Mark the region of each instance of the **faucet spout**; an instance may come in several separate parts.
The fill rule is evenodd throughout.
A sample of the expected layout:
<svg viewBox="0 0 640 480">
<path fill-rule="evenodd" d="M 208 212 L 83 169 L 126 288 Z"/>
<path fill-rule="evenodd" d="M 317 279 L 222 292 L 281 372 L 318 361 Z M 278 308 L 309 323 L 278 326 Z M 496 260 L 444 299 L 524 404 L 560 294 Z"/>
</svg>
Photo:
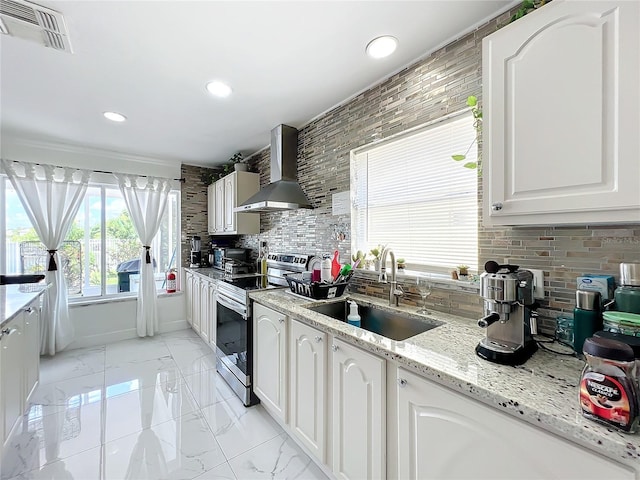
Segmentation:
<svg viewBox="0 0 640 480">
<path fill-rule="evenodd" d="M 387 283 L 387 277 L 386 268 L 387 256 L 390 256 L 391 266 L 391 276 L 389 298 L 389 306 L 398 306 L 399 302 L 399 297 L 405 293 L 397 286 L 397 268 L 395 255 L 390 247 L 384 247 L 382 251 L 380 259 L 379 282 L 383 283 Z"/>
</svg>

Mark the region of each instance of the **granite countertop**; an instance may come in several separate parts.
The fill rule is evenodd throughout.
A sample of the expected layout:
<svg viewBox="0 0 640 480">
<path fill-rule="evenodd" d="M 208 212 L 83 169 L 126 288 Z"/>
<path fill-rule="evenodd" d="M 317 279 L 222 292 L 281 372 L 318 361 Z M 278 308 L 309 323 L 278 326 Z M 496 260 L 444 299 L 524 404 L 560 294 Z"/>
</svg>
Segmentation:
<svg viewBox="0 0 640 480">
<path fill-rule="evenodd" d="M 4 285 L 0 286 L 0 327 L 16 316 L 22 309 L 28 305 L 48 288 L 48 284 L 42 283 L 32 283 L 30 284 L 20 284 Z"/>
<path fill-rule="evenodd" d="M 415 314 L 415 307 L 398 307 L 428 322 L 442 323 L 438 327 L 403 341 L 397 341 L 360 329 L 304 308 L 321 302 L 294 295 L 287 289 L 250 292 L 250 297 L 257 302 L 291 317 L 304 322 L 419 373 L 424 377 L 449 387 L 504 412 L 613 459 L 640 470 L 640 434 L 625 434 L 583 418 L 578 407 L 578 385 L 584 363 L 575 357 L 557 355 L 539 349 L 523 366 L 513 367 L 494 364 L 477 357 L 474 348 L 484 335 L 475 321 L 435 311 L 425 316 Z M 390 309 L 384 300 L 362 295 L 348 294 L 360 304 L 368 304 Z"/>
</svg>

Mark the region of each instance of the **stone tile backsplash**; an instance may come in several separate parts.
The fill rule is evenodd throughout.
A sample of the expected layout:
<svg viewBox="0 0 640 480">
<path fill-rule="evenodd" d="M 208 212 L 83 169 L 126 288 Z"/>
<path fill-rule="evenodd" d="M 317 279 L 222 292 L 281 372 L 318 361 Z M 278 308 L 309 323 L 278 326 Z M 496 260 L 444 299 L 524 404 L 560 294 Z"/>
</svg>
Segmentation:
<svg viewBox="0 0 640 480">
<path fill-rule="evenodd" d="M 332 216 L 332 195 L 349 190 L 350 152 L 354 149 L 388 138 L 398 133 L 466 108 L 466 98 L 470 95 L 482 96 L 481 48 L 483 37 L 493 32 L 509 18 L 510 14 L 506 13 L 327 112 L 300 128 L 298 144 L 298 179 L 315 209 L 261 214 L 261 234 L 240 236 L 239 245 L 257 250 L 259 240 L 267 240 L 271 252 L 298 252 L 316 254 L 340 250 L 342 262 L 350 258 L 350 215 Z M 618 275 L 618 264 L 622 261 L 640 261 L 640 225 L 519 228 L 487 228 L 483 226 L 480 209 L 479 242 L 479 265 L 493 258 L 501 263 L 506 259 L 521 266 L 545 270 L 545 297 L 541 310 L 543 330 L 553 330 L 555 317 L 562 313 L 569 313 L 573 310 L 576 277 L 585 273 Z M 206 233 L 206 186 L 188 183 L 183 186 L 183 242 L 194 232 Z M 481 313 L 482 305 L 476 290 L 468 292 L 462 287 L 458 290 L 436 288 L 428 303 L 436 309 L 473 317 Z M 354 276 L 352 289 L 385 298 L 385 288 L 369 275 Z M 260 173 L 262 187 L 270 182 L 270 155 L 268 147 L 250 158 L 250 165 Z M 199 167 L 183 166 L 183 175 L 195 179 L 199 177 Z M 334 232 L 347 229 L 348 235 L 341 241 Z M 482 183 L 479 177 L 479 204 L 482 199 Z M 183 265 L 188 257 L 188 245 L 186 254 L 183 244 Z"/>
</svg>

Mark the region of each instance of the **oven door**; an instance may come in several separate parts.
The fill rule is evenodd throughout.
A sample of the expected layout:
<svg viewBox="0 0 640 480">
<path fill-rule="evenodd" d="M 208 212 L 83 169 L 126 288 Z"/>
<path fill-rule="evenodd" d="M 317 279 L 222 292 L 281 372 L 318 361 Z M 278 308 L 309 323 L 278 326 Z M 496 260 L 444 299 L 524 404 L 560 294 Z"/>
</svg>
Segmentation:
<svg viewBox="0 0 640 480">
<path fill-rule="evenodd" d="M 219 292 L 217 295 L 216 344 L 217 356 L 221 363 L 246 387 L 251 386 L 251 373 L 252 367 L 248 347 L 250 325 L 248 321 L 248 311 L 245 305 Z"/>
</svg>

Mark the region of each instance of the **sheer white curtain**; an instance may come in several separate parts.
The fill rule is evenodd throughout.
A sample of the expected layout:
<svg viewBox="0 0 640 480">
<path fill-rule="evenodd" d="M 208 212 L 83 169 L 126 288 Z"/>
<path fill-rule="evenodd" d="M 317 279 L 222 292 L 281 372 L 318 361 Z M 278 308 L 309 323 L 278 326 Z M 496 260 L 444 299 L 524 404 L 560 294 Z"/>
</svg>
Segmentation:
<svg viewBox="0 0 640 480">
<path fill-rule="evenodd" d="M 67 347 L 74 340 L 74 328 L 69 318 L 66 280 L 58 252 L 71 226 L 86 192 L 91 171 L 2 160 L 2 167 L 10 180 L 37 234 L 49 253 L 45 277 L 50 286 L 44 297 L 41 326 L 41 354 L 53 355 Z"/>
<path fill-rule="evenodd" d="M 126 204 L 134 226 L 142 243 L 140 266 L 140 286 L 138 291 L 137 312 L 137 332 L 140 337 L 152 336 L 158 331 L 157 306 L 157 297 L 152 260 L 151 243 L 159 228 L 166 207 L 171 185 L 170 180 L 150 177 L 139 177 L 123 175 L 116 175 Z"/>
</svg>

